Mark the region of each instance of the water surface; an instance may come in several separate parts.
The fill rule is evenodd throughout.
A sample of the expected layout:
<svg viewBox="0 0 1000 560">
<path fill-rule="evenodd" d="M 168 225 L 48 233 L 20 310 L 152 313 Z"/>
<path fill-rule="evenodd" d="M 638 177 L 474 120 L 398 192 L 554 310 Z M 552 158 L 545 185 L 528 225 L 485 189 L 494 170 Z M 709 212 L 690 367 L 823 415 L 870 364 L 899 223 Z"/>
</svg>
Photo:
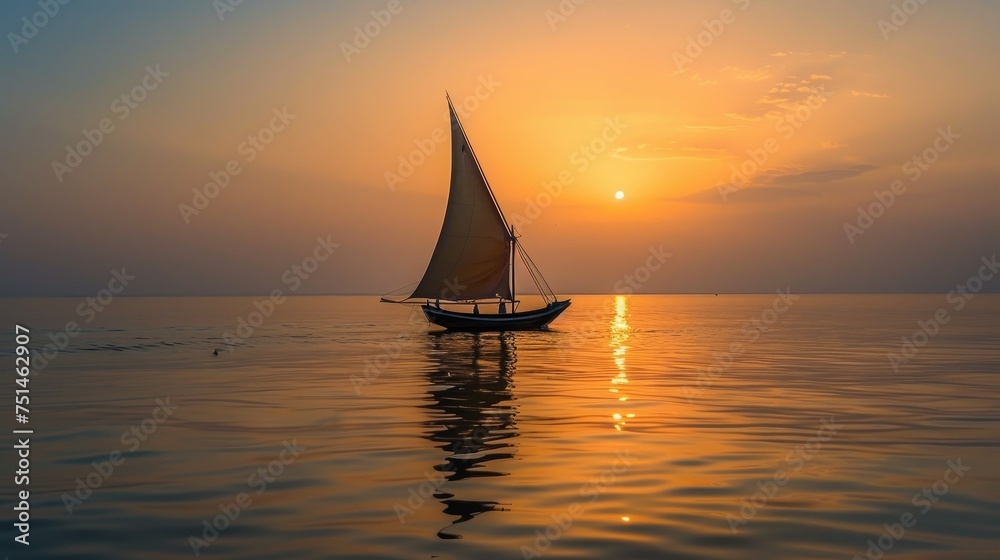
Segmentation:
<svg viewBox="0 0 1000 560">
<path fill-rule="evenodd" d="M 200 556 L 216 558 L 668 558 L 779 559 L 864 557 L 869 546 L 906 513 L 915 521 L 899 538 L 883 536 L 887 558 L 994 558 L 1000 523 L 1000 297 L 980 295 L 958 312 L 940 296 L 746 296 L 580 296 L 548 332 L 497 334 L 429 334 L 423 322 L 407 320 L 411 309 L 356 297 L 291 297 L 231 352 L 221 339 L 254 311 L 254 298 L 119 298 L 87 325 L 72 298 L 0 300 L 0 353 L 12 360 L 13 323 L 29 324 L 37 351 L 73 320 L 84 328 L 32 378 L 32 555 L 11 547 L 12 558 L 155 559 Z M 952 319 L 897 372 L 886 357 L 942 306 Z M 225 511 L 239 514 L 216 533 L 204 528 Z M 116 451 L 124 459 L 106 476 L 95 472 Z M 76 493 L 89 475 L 98 488 Z M 134 425 L 145 438 L 127 436 Z M 4 542 L 14 538 L 6 523 Z"/>
</svg>

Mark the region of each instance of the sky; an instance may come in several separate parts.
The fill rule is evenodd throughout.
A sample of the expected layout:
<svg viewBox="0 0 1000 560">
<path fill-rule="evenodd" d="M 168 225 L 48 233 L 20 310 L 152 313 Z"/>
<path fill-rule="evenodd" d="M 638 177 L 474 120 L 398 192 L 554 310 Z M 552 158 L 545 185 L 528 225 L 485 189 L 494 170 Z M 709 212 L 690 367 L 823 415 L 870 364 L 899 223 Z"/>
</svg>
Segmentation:
<svg viewBox="0 0 1000 560">
<path fill-rule="evenodd" d="M 977 274 L 1000 246 L 997 142 L 1000 3 L 987 0 L 837 0 L 555 0 L 520 2 L 383 0 L 348 2 L 300 1 L 56 2 L 8 1 L 1 4 L 0 122 L 6 134 L 0 164 L 0 296 L 92 295 L 123 270 L 132 277 L 126 295 L 257 295 L 288 287 L 284 275 L 315 255 L 331 255 L 307 273 L 298 271 L 297 294 L 383 294 L 419 281 L 433 248 L 445 210 L 450 162 L 445 92 L 449 92 L 504 213 L 557 293 L 768 293 L 779 289 L 802 293 L 948 292 Z M 996 293 L 1000 279 L 983 288 Z"/>
</svg>

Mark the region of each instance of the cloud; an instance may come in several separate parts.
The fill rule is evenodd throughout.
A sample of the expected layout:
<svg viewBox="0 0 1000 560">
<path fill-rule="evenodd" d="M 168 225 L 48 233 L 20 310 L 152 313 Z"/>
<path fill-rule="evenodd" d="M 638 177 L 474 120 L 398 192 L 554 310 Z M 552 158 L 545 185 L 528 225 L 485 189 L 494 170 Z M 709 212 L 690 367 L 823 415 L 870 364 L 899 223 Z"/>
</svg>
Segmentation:
<svg viewBox="0 0 1000 560">
<path fill-rule="evenodd" d="M 725 113 L 726 117 L 745 122 L 755 122 L 763 120 L 764 116 L 762 115 L 753 115 L 745 113 L 739 113 L 731 112 L 729 113 Z"/>
<path fill-rule="evenodd" d="M 837 59 L 846 58 L 852 56 L 862 56 L 866 57 L 871 55 L 862 55 L 851 53 L 847 51 L 829 52 L 816 52 L 794 51 L 776 51 L 769 56 L 781 58 L 797 56 L 804 57 L 812 57 L 832 59 Z"/>
<path fill-rule="evenodd" d="M 878 99 L 887 99 L 891 97 L 890 95 L 856 90 L 851 89 L 851 95 L 855 97 L 862 97 Z"/>
<path fill-rule="evenodd" d="M 717 85 L 719 81 L 708 78 L 699 73 L 694 73 L 687 77 L 686 80 L 694 83 L 699 86 Z M 673 76 L 678 76 L 685 73 L 689 70 L 685 68 L 670 75 Z"/>
<path fill-rule="evenodd" d="M 708 78 L 698 73 L 696 73 L 690 76 L 689 80 L 695 83 L 700 86 L 713 85 L 717 85 L 718 83 L 716 80 Z"/>
<path fill-rule="evenodd" d="M 849 148 L 849 145 L 833 141 L 828 141 L 821 144 L 822 148 L 827 149 L 834 149 Z"/>
<path fill-rule="evenodd" d="M 824 93 L 828 83 L 827 76 L 815 74 L 810 74 L 809 78 L 799 79 L 795 76 L 790 76 L 776 83 L 761 97 L 754 102 L 746 105 L 737 110 L 725 114 L 730 117 L 749 121 L 760 120 L 767 117 L 780 117 L 787 112 L 796 110 L 814 96 Z"/>
<path fill-rule="evenodd" d="M 722 131 L 733 130 L 745 127 L 745 124 L 712 125 L 706 124 L 701 125 L 684 125 L 682 129 L 693 131 Z"/>
<path fill-rule="evenodd" d="M 715 159 L 729 155 L 728 150 L 716 148 L 706 148 L 679 145 L 673 142 L 666 146 L 657 146 L 646 143 L 633 146 L 617 147 L 610 151 L 610 156 L 619 159 L 633 161 L 651 161 L 681 159 Z"/>
<path fill-rule="evenodd" d="M 859 164 L 844 167 L 813 170 L 805 170 L 797 166 L 788 166 L 772 169 L 754 178 L 752 183 L 735 191 L 728 191 L 724 199 L 718 186 L 701 190 L 685 196 L 666 199 L 678 202 L 707 204 L 718 203 L 770 203 L 796 199 L 819 198 L 823 194 L 812 187 L 818 184 L 829 183 L 862 175 L 878 168 L 868 164 Z"/>
<path fill-rule="evenodd" d="M 724 199 L 717 186 L 680 197 L 667 198 L 666 200 L 685 203 L 704 204 L 758 204 L 779 202 L 789 200 L 797 200 L 813 198 L 817 198 L 821 196 L 818 192 L 807 190 L 782 187 L 747 187 L 734 192 L 727 193 Z"/>
<path fill-rule="evenodd" d="M 772 74 L 770 64 L 762 67 L 754 69 L 745 69 L 733 66 L 723 68 L 720 72 L 723 73 L 732 74 L 735 79 L 747 81 L 760 81 L 769 78 Z"/>
<path fill-rule="evenodd" d="M 858 164 L 846 167 L 807 171 L 802 171 L 794 173 L 771 173 L 763 175 L 759 178 L 758 183 L 771 184 L 807 184 L 826 183 L 856 177 L 878 168 L 868 164 Z"/>
</svg>

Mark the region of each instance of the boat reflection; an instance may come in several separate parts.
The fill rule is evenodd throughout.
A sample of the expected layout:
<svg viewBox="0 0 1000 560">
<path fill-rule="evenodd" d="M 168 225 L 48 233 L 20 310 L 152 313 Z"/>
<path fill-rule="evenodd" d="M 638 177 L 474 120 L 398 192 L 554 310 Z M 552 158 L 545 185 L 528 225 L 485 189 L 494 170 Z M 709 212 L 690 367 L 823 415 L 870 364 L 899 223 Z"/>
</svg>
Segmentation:
<svg viewBox="0 0 1000 560">
<path fill-rule="evenodd" d="M 437 533 L 443 539 L 462 538 L 457 533 L 448 532 L 449 528 L 486 512 L 503 509 L 499 502 L 473 499 L 459 499 L 455 497 L 460 490 L 467 492 L 475 486 L 462 487 L 463 480 L 481 477 L 506 476 L 510 474 L 496 469 L 496 462 L 512 458 L 515 448 L 517 407 L 511 389 L 511 379 L 516 367 L 515 333 L 441 333 L 430 336 L 429 358 L 437 365 L 427 374 L 432 385 L 428 391 L 430 418 L 425 424 L 428 429 L 426 437 L 447 455 L 444 462 L 433 467 L 444 476 L 434 495 L 444 506 L 444 513 L 458 518 Z"/>
</svg>

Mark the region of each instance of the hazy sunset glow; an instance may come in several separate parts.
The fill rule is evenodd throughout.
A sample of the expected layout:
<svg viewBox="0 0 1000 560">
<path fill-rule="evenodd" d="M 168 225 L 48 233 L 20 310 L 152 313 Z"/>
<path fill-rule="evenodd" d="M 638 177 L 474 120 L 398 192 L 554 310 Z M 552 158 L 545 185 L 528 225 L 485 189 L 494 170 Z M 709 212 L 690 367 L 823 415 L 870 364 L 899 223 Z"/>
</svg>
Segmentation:
<svg viewBox="0 0 1000 560">
<path fill-rule="evenodd" d="M 1000 79 L 995 71 L 1000 4 L 988 1 L 929 2 L 908 14 L 889 1 L 812 2 L 737 0 L 507 3 L 451 0 L 438 2 L 320 2 L 70 3 L 40 26 L 31 23 L 37 2 L 6 2 L 0 10 L 6 36 L 2 120 L 8 139 L 1 157 L 3 203 L 0 207 L 0 295 L 92 294 L 120 266 L 136 277 L 129 294 L 262 294 L 282 285 L 282 273 L 311 255 L 319 237 L 340 245 L 302 284 L 301 293 L 384 293 L 420 279 L 445 213 L 449 164 L 446 90 L 450 93 L 503 210 L 557 292 L 608 292 L 661 245 L 673 257 L 639 292 L 770 292 L 790 285 L 798 292 L 947 291 L 976 271 L 999 237 L 996 144 Z"/>
</svg>

